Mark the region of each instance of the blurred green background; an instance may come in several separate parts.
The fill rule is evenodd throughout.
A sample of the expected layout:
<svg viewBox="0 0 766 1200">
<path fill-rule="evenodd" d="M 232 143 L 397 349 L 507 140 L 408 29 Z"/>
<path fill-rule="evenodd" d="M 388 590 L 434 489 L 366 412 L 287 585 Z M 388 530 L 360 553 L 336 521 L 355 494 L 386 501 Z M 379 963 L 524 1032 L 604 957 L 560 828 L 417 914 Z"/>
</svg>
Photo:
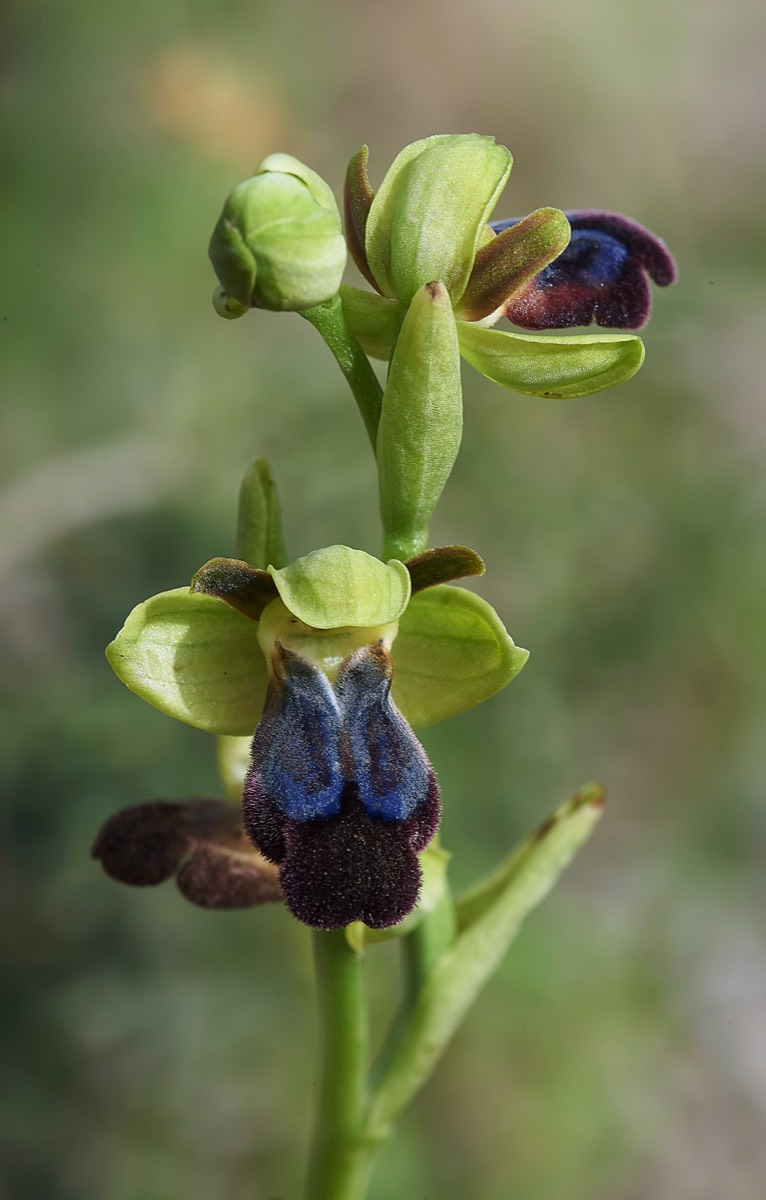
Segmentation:
<svg viewBox="0 0 766 1200">
<path fill-rule="evenodd" d="M 187 906 L 171 886 L 139 893 L 109 882 L 87 856 L 97 826 L 118 807 L 146 798 L 218 793 L 211 740 L 145 707 L 111 675 L 102 651 L 136 601 L 184 582 L 207 557 L 233 552 L 235 491 L 249 456 L 267 455 L 279 475 L 293 555 L 336 540 L 376 551 L 375 483 L 362 425 L 322 342 L 300 318 L 263 313 L 233 324 L 214 317 L 206 242 L 227 190 L 276 148 L 301 156 L 339 189 L 346 158 L 368 141 L 374 184 L 403 144 L 431 132 L 486 131 L 511 147 L 517 163 L 497 215 L 522 214 L 540 205 L 622 209 L 663 235 L 680 260 L 680 285 L 657 296 L 641 375 L 613 392 L 561 405 L 511 396 L 466 372 L 466 441 L 433 530 L 434 541 L 465 541 L 483 553 L 490 570 L 478 586 L 533 657 L 517 683 L 487 705 L 425 734 L 445 792 L 444 837 L 462 885 L 587 778 L 606 781 L 612 802 L 595 839 L 523 934 L 381 1162 L 373 1200 L 758 1200 L 766 1178 L 766 931 L 763 710 L 766 687 L 763 346 L 766 327 L 764 182 L 766 9 L 748 0 L 598 0 L 355 2 L 348 0 L 135 0 L 130 4 L 11 0 L 0 17 L 5 111 L 1 335 L 5 403 L 0 514 L 6 717 L 2 722 L 5 1019 L 1 1200 L 267 1200 L 298 1195 L 314 1068 L 314 1019 L 307 935 L 277 910 L 214 915 Z M 387 1012 L 393 957 L 382 947 L 369 955 L 376 1012 Z"/>
</svg>

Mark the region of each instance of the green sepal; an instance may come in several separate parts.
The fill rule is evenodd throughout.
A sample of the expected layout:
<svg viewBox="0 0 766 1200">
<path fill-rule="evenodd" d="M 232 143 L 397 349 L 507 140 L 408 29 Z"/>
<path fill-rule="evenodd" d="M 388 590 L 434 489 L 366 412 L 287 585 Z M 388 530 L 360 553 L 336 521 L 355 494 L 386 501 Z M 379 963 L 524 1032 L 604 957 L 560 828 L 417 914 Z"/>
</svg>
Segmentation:
<svg viewBox="0 0 766 1200">
<path fill-rule="evenodd" d="M 645 357 L 642 339 L 632 335 L 536 336 L 483 328 L 460 321 L 458 327 L 460 350 L 464 358 L 483 375 L 504 387 L 524 394 L 549 398 L 572 398 L 594 394 L 627 380 L 638 371 Z"/>
<path fill-rule="evenodd" d="M 460 588 L 440 585 L 415 594 L 400 620 L 398 635 L 392 647 L 394 669 L 392 698 L 413 728 L 423 728 L 455 715 L 489 698 L 509 683 L 520 671 L 529 657 L 529 651 L 516 646 L 492 607 L 479 596 Z"/>
<path fill-rule="evenodd" d="M 421 590 L 440 584 L 452 582 L 462 578 L 484 575 L 485 571 L 484 561 L 477 553 L 468 547 L 456 545 L 450 545 L 427 550 L 404 563 L 410 574 L 413 595 Z"/>
<path fill-rule="evenodd" d="M 384 1046 L 381 1056 L 385 1065 L 369 1103 L 366 1130 L 369 1137 L 383 1134 L 426 1081 L 483 986 L 501 962 L 527 915 L 547 896 L 577 851 L 591 834 L 603 811 L 603 790 L 590 785 L 554 813 L 502 866 L 503 880 L 488 905 L 478 913 L 439 960 L 411 1008 L 406 1028 L 400 1033 L 392 1047 Z"/>
<path fill-rule="evenodd" d="M 191 592 L 217 597 L 251 620 L 259 620 L 265 608 L 278 594 L 273 578 L 267 571 L 254 568 L 242 560 L 218 557 L 207 562 L 192 576 Z"/>
<path fill-rule="evenodd" d="M 377 627 L 397 620 L 406 609 L 410 596 L 410 576 L 403 563 L 395 560 L 384 563 L 363 551 L 337 545 L 315 551 L 280 570 L 268 568 L 280 597 L 287 609 L 306 625 L 319 629 L 334 629 L 350 626 Z"/>
<path fill-rule="evenodd" d="M 262 712 L 267 682 L 267 666 L 258 642 L 258 625 L 214 597 L 193 593 L 184 587 L 159 594 L 133 608 L 124 625 L 105 653 L 118 678 L 132 691 L 168 715 L 210 733 L 244 736 L 253 734 Z"/>
<path fill-rule="evenodd" d="M 366 257 L 365 248 L 365 236 L 367 220 L 374 195 L 367 175 L 368 146 L 363 146 L 350 160 L 347 170 L 344 187 L 344 224 L 348 249 L 355 264 L 362 275 L 372 286 L 377 287 Z"/>
<path fill-rule="evenodd" d="M 416 907 L 397 925 L 382 929 L 371 929 L 362 922 L 355 922 L 346 927 L 345 933 L 349 946 L 358 953 L 362 952 L 366 945 L 383 942 L 408 935 L 420 924 L 423 919 L 435 910 L 445 893 L 447 868 L 452 855 L 439 846 L 433 844 L 419 855 L 422 878 L 421 892 Z"/>
<path fill-rule="evenodd" d="M 366 224 L 366 257 L 381 293 L 407 304 L 426 283 L 439 279 L 447 288 L 453 303 L 461 300 L 489 217 L 510 173 L 512 159 L 509 150 L 496 144 L 493 138 L 473 134 L 432 136 L 407 146 L 395 159 L 371 205 Z"/>
<path fill-rule="evenodd" d="M 251 178 L 242 182 L 230 193 L 210 241 L 209 255 L 223 290 L 241 304 L 279 311 L 298 311 L 324 302 L 337 293 L 346 261 L 346 245 L 342 232 L 340 218 L 331 190 L 318 175 L 289 155 L 275 154 L 264 160 Z"/>
<path fill-rule="evenodd" d="M 345 319 L 350 330 L 359 342 L 366 354 L 377 359 L 388 361 L 403 315 L 402 307 L 397 301 L 388 299 L 373 293 L 354 288 L 344 284 L 339 290 Z"/>
<path fill-rule="evenodd" d="M 377 441 L 380 504 L 386 554 L 403 559 L 418 553 L 427 545 L 430 520 L 454 465 L 462 435 L 462 398 L 459 351 L 455 321 L 447 291 L 440 282 L 426 284 L 415 296 L 405 316 L 392 358 L 383 401 Z"/>
<path fill-rule="evenodd" d="M 560 255 L 569 243 L 571 232 L 568 220 L 563 212 L 554 208 L 543 208 L 535 211 L 488 242 L 478 250 L 469 282 L 456 312 L 457 318 L 471 322 L 481 322 L 498 311 L 511 296 Z"/>
<path fill-rule="evenodd" d="M 266 569 L 269 565 L 279 568 L 285 566 L 288 560 L 282 523 L 280 503 L 274 475 L 268 462 L 262 458 L 255 458 L 246 470 L 240 487 L 237 529 L 237 554 L 255 568 Z"/>
</svg>

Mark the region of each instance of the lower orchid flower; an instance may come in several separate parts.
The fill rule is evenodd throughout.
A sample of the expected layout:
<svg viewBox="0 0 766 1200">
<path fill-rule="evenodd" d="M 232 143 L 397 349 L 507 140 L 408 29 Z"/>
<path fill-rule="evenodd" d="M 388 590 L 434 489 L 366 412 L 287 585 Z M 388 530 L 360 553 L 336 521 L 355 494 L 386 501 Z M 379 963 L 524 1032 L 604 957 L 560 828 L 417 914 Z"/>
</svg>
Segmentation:
<svg viewBox="0 0 766 1200">
<path fill-rule="evenodd" d="M 420 855 L 430 843 L 439 824 L 440 802 L 436 777 L 413 730 L 460 712 L 497 692 L 517 674 L 529 655 L 515 645 L 492 608 L 477 596 L 447 582 L 484 571 L 480 557 L 463 546 L 431 550 L 405 563 L 394 559 L 385 564 L 361 551 L 337 546 L 317 551 L 283 569 L 258 570 L 239 560 L 214 559 L 197 573 L 190 588 L 159 594 L 135 608 L 106 654 L 117 674 L 129 688 L 168 714 L 215 734 L 252 738 L 251 759 L 243 786 L 244 826 L 259 856 L 279 867 L 279 884 L 289 910 L 304 923 L 319 928 L 340 928 L 359 921 L 373 929 L 397 925 L 415 908 L 421 889 Z"/>
</svg>

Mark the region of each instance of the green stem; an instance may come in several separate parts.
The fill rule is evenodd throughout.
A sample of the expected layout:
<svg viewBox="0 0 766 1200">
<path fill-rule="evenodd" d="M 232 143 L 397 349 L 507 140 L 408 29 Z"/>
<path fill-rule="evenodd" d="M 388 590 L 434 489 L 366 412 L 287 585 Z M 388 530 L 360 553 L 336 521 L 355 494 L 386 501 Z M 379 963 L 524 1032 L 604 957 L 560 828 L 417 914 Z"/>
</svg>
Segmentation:
<svg viewBox="0 0 766 1200">
<path fill-rule="evenodd" d="M 381 554 L 384 562 L 393 558 L 403 562 L 423 552 L 428 547 L 428 530 L 411 533 L 404 535 L 388 533 L 384 529 L 383 546 Z"/>
<path fill-rule="evenodd" d="M 363 1126 L 367 1098 L 365 1081 L 368 1052 L 367 1013 L 364 991 L 363 959 L 350 948 L 343 932 L 313 931 L 313 941 L 320 1019 L 320 1082 L 306 1200 L 362 1200 L 366 1194 L 376 1152 L 383 1138 L 367 1136 Z"/>
<path fill-rule="evenodd" d="M 376 451 L 377 434 L 382 405 L 382 388 L 367 357 L 346 323 L 340 299 L 337 295 L 326 303 L 304 310 L 300 314 L 316 328 L 333 354 L 352 391 L 365 424 L 374 452 Z"/>
</svg>

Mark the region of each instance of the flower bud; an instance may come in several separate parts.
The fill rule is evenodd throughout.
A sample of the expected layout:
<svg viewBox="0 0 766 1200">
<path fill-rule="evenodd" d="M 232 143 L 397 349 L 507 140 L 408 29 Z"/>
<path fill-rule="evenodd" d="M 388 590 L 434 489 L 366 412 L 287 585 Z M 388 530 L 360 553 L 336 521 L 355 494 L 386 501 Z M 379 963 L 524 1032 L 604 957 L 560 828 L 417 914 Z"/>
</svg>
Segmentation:
<svg viewBox="0 0 766 1200">
<path fill-rule="evenodd" d="M 210 241 L 209 254 L 223 291 L 242 305 L 280 311 L 304 310 L 326 301 L 337 293 L 345 265 L 346 251 L 340 217 L 332 192 L 318 175 L 287 154 L 274 154 L 264 159 L 251 178 L 241 183 L 230 193 Z"/>
</svg>

